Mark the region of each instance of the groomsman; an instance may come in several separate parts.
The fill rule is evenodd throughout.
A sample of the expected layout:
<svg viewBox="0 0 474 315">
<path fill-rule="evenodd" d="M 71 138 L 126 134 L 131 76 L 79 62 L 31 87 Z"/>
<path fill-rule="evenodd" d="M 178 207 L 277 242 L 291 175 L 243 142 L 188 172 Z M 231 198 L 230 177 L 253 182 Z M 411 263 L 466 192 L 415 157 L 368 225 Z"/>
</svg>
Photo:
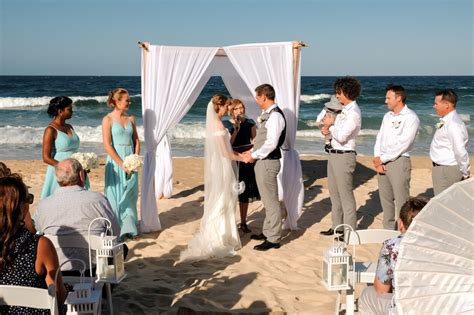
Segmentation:
<svg viewBox="0 0 474 315">
<path fill-rule="evenodd" d="M 252 163 L 256 161 L 255 168 L 256 180 L 257 184 L 265 210 L 265 218 L 263 226 L 263 233 L 251 235 L 251 239 L 265 241 L 253 248 L 256 250 L 265 251 L 272 248 L 279 248 L 280 244 L 282 228 L 282 214 L 278 194 L 277 176 L 280 170 L 280 163 L 281 153 L 280 149 L 284 142 L 286 134 L 286 123 L 284 115 L 282 111 L 275 102 L 275 90 L 270 84 L 262 84 L 255 89 L 256 95 L 256 102 L 262 110 L 262 114 L 258 118 L 258 127 L 253 152 L 249 151 L 243 153 L 244 162 L 248 163 Z"/>
<path fill-rule="evenodd" d="M 319 232 L 324 235 L 332 235 L 336 226 L 343 223 L 350 225 L 355 231 L 357 222 L 356 213 L 356 204 L 353 189 L 353 174 L 355 170 L 356 162 L 355 140 L 361 128 L 361 113 L 356 101 L 357 97 L 360 95 L 361 87 L 359 81 L 352 77 L 344 77 L 337 79 L 334 83 L 334 88 L 336 96 L 339 101 L 343 106 L 341 113 L 334 118 L 334 116 L 326 116 L 324 120 L 324 125 L 321 131 L 323 135 L 331 135 L 331 149 L 328 150 L 329 156 L 327 168 L 329 190 L 332 207 L 332 228 L 326 231 Z"/>
<path fill-rule="evenodd" d="M 433 107 L 437 115 L 441 117 L 436 126 L 436 130 L 430 148 L 430 156 L 433 164 L 432 175 L 434 194 L 438 194 L 455 183 L 470 177 L 470 166 L 469 155 L 467 151 L 468 134 L 464 123 L 456 111 L 456 105 L 458 98 L 455 92 L 451 89 L 446 89 L 436 93 Z"/>
<path fill-rule="evenodd" d="M 409 153 L 413 146 L 419 127 L 420 122 L 415 112 L 407 107 L 405 103 L 406 99 L 405 89 L 401 86 L 397 85 L 391 85 L 386 88 L 386 94 L 385 103 L 389 111 L 384 116 L 379 132 L 378 132 L 374 149 L 374 157 L 373 161 L 374 167 L 378 174 L 379 195 L 383 211 L 383 225 L 384 229 L 397 229 L 396 221 L 399 217 L 401 206 L 409 199 L 409 193 L 411 174 L 411 162 Z"/>
</svg>

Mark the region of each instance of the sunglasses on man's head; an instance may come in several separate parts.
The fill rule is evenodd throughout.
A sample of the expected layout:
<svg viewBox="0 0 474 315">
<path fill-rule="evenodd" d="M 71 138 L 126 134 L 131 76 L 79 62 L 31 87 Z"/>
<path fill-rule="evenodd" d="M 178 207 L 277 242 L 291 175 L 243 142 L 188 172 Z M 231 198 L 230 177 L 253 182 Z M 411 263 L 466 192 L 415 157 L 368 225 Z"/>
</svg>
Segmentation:
<svg viewBox="0 0 474 315">
<path fill-rule="evenodd" d="M 29 194 L 25 197 L 24 201 L 29 204 L 33 204 L 34 200 L 34 195 L 30 193 L 27 193 Z"/>
</svg>

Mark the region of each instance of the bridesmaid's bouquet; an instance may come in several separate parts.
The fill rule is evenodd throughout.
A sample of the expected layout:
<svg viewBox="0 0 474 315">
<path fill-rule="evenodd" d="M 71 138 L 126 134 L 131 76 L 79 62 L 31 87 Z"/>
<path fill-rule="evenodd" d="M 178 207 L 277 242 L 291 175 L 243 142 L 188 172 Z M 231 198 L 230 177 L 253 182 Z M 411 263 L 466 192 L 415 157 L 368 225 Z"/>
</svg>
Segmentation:
<svg viewBox="0 0 474 315">
<path fill-rule="evenodd" d="M 137 171 L 138 168 L 143 165 L 143 163 L 138 154 L 132 154 L 127 156 L 126 156 L 123 162 L 124 167 L 133 172 Z"/>
<path fill-rule="evenodd" d="M 91 169 L 100 167 L 99 166 L 99 160 L 97 154 L 91 152 L 87 153 L 76 152 L 69 157 L 76 159 L 82 166 L 85 172 L 90 172 Z"/>
</svg>

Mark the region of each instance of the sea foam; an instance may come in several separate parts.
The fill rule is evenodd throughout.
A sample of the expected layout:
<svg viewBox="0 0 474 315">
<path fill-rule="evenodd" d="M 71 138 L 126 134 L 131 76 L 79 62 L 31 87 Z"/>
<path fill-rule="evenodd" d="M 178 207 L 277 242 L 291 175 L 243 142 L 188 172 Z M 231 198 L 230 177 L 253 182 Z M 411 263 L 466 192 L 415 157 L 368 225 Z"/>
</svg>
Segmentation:
<svg viewBox="0 0 474 315">
<path fill-rule="evenodd" d="M 43 96 L 39 97 L 0 97 L 0 109 L 13 108 L 32 107 L 45 106 L 49 105 L 50 100 L 54 97 L 51 96 Z M 95 101 L 99 103 L 106 103 L 108 96 L 72 96 L 70 97 L 74 102 L 81 101 Z M 132 95 L 132 97 L 138 97 L 141 95 L 139 94 L 135 95 Z"/>
<path fill-rule="evenodd" d="M 312 95 L 301 95 L 300 97 L 300 101 L 304 103 L 311 103 L 316 101 L 330 99 L 331 95 L 327 94 L 316 94 Z"/>
</svg>

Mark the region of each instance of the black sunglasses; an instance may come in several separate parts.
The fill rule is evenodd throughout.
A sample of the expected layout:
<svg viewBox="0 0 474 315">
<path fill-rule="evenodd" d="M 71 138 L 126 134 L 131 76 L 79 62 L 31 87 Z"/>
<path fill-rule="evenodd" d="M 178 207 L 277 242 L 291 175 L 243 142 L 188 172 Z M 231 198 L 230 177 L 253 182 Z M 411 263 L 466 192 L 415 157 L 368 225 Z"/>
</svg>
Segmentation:
<svg viewBox="0 0 474 315">
<path fill-rule="evenodd" d="M 33 204 L 34 200 L 34 195 L 30 193 L 27 193 L 29 194 L 25 197 L 24 201 L 29 204 Z"/>
</svg>

